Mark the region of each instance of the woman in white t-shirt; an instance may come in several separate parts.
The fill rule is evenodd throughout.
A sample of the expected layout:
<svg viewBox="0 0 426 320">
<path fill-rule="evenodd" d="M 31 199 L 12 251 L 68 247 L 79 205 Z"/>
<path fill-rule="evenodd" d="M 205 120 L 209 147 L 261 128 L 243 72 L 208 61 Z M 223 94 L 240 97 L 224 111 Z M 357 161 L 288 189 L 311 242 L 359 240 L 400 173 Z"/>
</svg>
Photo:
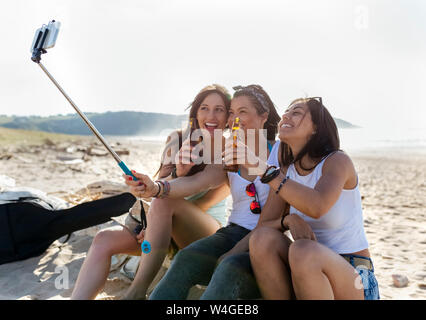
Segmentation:
<svg viewBox="0 0 426 320">
<path fill-rule="evenodd" d="M 378 287 L 364 229 L 358 178 L 355 168 L 349 156 L 340 150 L 338 131 L 333 119 L 319 97 L 299 99 L 292 102 L 279 123 L 279 137 L 280 141 L 279 160 L 272 167 L 262 163 L 257 169 L 262 181 L 271 187 L 266 210 L 270 219 L 250 237 L 250 256 L 255 275 L 262 295 L 267 299 L 288 299 L 294 296 L 298 299 L 379 299 Z M 295 242 L 282 233 L 288 228 Z M 289 214 L 281 215 L 287 206 Z"/>
</svg>

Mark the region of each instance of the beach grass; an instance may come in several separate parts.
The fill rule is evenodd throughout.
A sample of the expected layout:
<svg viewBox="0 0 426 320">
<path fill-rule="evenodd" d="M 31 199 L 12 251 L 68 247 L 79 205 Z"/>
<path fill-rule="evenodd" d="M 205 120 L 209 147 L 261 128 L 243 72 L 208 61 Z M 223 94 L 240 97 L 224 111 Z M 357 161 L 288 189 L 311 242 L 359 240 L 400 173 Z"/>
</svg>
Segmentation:
<svg viewBox="0 0 426 320">
<path fill-rule="evenodd" d="M 44 144 L 48 140 L 54 143 L 58 143 L 66 141 L 83 139 L 87 139 L 87 136 L 72 135 L 53 133 L 38 131 L 18 129 L 12 129 L 8 128 L 0 127 L 0 146 L 18 145 L 40 145 Z"/>
</svg>

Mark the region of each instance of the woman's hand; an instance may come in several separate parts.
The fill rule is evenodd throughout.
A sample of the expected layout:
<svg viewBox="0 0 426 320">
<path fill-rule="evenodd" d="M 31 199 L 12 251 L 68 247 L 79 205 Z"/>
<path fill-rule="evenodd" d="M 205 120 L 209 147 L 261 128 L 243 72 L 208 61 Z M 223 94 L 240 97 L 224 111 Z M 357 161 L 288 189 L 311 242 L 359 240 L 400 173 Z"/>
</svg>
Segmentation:
<svg viewBox="0 0 426 320">
<path fill-rule="evenodd" d="M 237 138 L 235 141 L 233 136 L 229 137 L 225 142 L 224 161 L 226 165 L 238 164 L 247 169 L 250 175 L 262 175 L 265 171 L 268 166 L 266 162 L 258 157 L 244 142 L 243 131 L 238 129 L 237 134 Z"/>
<path fill-rule="evenodd" d="M 285 227 L 289 228 L 290 231 L 292 236 L 295 241 L 299 239 L 307 239 L 315 241 L 317 241 L 316 237 L 308 223 L 301 218 L 301 217 L 296 214 L 290 214 L 285 217 L 283 223 Z"/>
<path fill-rule="evenodd" d="M 140 242 L 140 244 L 144 241 L 145 231 L 146 230 L 141 230 L 141 231 L 136 237 L 139 244 Z"/>
<path fill-rule="evenodd" d="M 194 154 L 191 161 L 191 154 L 193 148 L 192 147 L 189 138 L 182 143 L 182 147 L 176 155 L 175 159 L 176 167 L 176 173 L 178 177 L 186 176 L 195 164 L 192 160 L 194 160 L 198 157 Z"/>
<path fill-rule="evenodd" d="M 123 178 L 125 179 L 125 184 L 130 187 L 130 192 L 137 198 L 148 198 L 152 197 L 157 194 L 159 190 L 159 186 L 151 180 L 149 176 L 142 174 L 132 170 L 132 174 L 139 180 L 133 180 L 133 177 L 123 174 Z"/>
</svg>

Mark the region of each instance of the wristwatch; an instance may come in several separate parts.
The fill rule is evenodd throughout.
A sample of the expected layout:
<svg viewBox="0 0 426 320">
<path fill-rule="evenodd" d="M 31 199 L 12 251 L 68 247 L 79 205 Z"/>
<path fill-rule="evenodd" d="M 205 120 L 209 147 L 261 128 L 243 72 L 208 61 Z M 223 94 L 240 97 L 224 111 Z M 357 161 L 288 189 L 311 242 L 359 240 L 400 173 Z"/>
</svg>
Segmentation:
<svg viewBox="0 0 426 320">
<path fill-rule="evenodd" d="M 278 176 L 280 172 L 280 168 L 275 166 L 269 166 L 266 170 L 264 174 L 262 176 L 260 180 L 263 183 L 268 183 Z"/>
</svg>

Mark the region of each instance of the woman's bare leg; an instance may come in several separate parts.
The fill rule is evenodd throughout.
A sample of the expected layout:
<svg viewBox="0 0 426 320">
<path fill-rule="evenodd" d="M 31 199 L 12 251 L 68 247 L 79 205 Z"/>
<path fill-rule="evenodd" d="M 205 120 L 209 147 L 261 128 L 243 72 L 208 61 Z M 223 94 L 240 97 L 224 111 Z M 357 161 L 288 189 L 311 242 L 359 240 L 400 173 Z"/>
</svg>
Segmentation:
<svg viewBox="0 0 426 320">
<path fill-rule="evenodd" d="M 288 252 L 291 240 L 281 232 L 275 229 L 268 227 L 261 227 L 254 232 L 250 238 L 249 247 L 250 257 L 251 263 L 259 288 L 264 299 L 281 300 L 287 300 L 292 298 L 293 292 L 290 274 L 288 264 Z"/>
<path fill-rule="evenodd" d="M 111 258 L 114 254 L 123 253 L 134 255 L 139 255 L 141 251 L 137 241 L 131 236 L 129 232 L 122 227 L 113 227 L 99 231 L 93 241 L 79 273 L 71 298 L 74 300 L 83 300 L 94 299 L 103 287 L 109 274 Z"/>
<path fill-rule="evenodd" d="M 289 260 L 293 285 L 297 299 L 348 299 L 352 300 L 364 299 L 364 292 L 358 272 L 344 259 L 339 255 L 328 248 L 312 240 L 300 239 L 291 244 L 289 251 Z"/>
<path fill-rule="evenodd" d="M 180 199 L 154 199 L 147 215 L 147 221 L 148 227 L 145 234 L 145 239 L 151 243 L 151 252 L 148 254 L 142 254 L 138 270 L 134 280 L 123 299 L 145 299 L 147 290 L 161 267 L 167 253 L 171 238 L 172 236 L 178 246 L 182 248 L 195 241 L 204 237 L 214 234 L 220 226 L 216 220 L 202 211 L 196 206 L 188 201 Z"/>
</svg>

